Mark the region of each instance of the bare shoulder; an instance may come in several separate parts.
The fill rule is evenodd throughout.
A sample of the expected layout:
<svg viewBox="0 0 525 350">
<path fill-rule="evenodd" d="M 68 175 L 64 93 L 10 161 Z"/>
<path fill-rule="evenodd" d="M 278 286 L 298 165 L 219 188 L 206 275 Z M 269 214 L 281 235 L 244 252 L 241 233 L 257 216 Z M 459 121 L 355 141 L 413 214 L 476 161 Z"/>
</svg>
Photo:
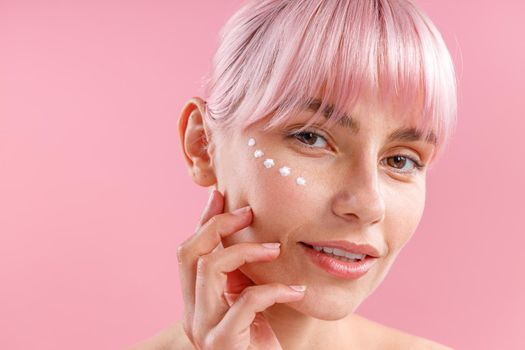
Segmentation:
<svg viewBox="0 0 525 350">
<path fill-rule="evenodd" d="M 400 330 L 367 319 L 361 316 L 355 315 L 361 331 L 361 334 L 365 334 L 364 342 L 368 343 L 366 348 L 394 350 L 400 349 L 407 350 L 418 350 L 422 349 L 427 350 L 453 350 L 453 348 L 425 338 L 410 334 Z M 373 343 L 373 347 L 369 345 Z"/>
<path fill-rule="evenodd" d="M 182 325 L 182 321 L 178 321 L 173 325 L 163 330 L 157 334 L 127 349 L 129 350 L 195 350 L 195 349 L 187 337 Z"/>
</svg>

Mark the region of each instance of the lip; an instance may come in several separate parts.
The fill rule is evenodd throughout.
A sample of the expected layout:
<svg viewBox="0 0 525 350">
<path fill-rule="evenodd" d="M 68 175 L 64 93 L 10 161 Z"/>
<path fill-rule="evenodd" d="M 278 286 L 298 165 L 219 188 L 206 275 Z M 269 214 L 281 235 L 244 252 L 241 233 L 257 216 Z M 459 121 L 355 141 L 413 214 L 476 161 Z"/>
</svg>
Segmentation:
<svg viewBox="0 0 525 350">
<path fill-rule="evenodd" d="M 355 262 L 351 261 L 346 262 L 330 256 L 324 253 L 315 250 L 302 242 L 301 246 L 305 253 L 313 263 L 331 275 L 339 278 L 348 280 L 357 279 L 366 274 L 373 266 L 377 262 L 378 258 L 367 255 L 363 260 Z"/>
<path fill-rule="evenodd" d="M 374 258 L 380 257 L 380 253 L 376 248 L 371 245 L 367 244 L 357 244 L 349 241 L 343 240 L 337 240 L 335 241 L 325 241 L 309 242 L 303 241 L 302 243 L 313 246 L 318 246 L 336 248 L 343 250 L 350 253 L 359 254 L 364 254 Z"/>
</svg>

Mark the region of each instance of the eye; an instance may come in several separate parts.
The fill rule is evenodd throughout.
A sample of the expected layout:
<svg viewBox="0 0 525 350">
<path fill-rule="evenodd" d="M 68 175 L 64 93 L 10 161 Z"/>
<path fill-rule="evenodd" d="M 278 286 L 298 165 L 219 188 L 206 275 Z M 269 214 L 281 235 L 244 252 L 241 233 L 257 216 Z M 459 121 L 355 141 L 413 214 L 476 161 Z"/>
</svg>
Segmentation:
<svg viewBox="0 0 525 350">
<path fill-rule="evenodd" d="M 425 167 L 420 162 L 408 155 L 399 154 L 399 155 L 392 156 L 385 159 L 389 165 L 390 165 L 394 168 L 400 170 L 395 170 L 396 172 L 409 174 L 415 172 L 420 171 Z M 405 166 L 408 165 L 408 167 Z"/>
<path fill-rule="evenodd" d="M 302 147 L 311 148 L 325 148 L 329 145 L 325 137 L 315 132 L 311 131 L 303 131 L 301 132 L 292 133 L 288 136 L 298 139 Z"/>
</svg>

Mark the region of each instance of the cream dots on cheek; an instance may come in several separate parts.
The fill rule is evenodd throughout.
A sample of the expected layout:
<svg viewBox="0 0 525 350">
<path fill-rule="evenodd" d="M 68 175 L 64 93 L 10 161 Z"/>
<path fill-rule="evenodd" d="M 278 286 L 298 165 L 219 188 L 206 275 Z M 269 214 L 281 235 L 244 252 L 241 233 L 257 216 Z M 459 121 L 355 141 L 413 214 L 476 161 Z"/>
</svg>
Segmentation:
<svg viewBox="0 0 525 350">
<path fill-rule="evenodd" d="M 292 172 L 290 167 L 283 165 L 278 169 L 281 176 L 288 177 Z M 265 168 L 269 169 L 275 166 L 275 161 L 271 158 L 264 158 L 263 164 Z M 301 186 L 305 186 L 306 180 L 301 176 L 295 176 L 295 183 Z M 266 154 L 260 149 L 256 149 L 253 153 L 255 158 L 261 158 Z M 248 146 L 253 148 L 256 144 L 256 141 L 254 137 L 248 139 Z"/>
</svg>

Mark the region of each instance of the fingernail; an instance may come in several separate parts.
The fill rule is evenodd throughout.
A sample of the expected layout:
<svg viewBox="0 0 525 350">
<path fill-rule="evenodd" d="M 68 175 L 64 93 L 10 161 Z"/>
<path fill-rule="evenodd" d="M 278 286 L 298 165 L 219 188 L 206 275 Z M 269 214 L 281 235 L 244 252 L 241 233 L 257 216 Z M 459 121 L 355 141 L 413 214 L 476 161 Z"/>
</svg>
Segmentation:
<svg viewBox="0 0 525 350">
<path fill-rule="evenodd" d="M 262 247 L 263 246 L 267 248 L 274 249 L 278 249 L 280 247 L 280 243 L 262 243 Z"/>
<path fill-rule="evenodd" d="M 306 289 L 307 288 L 306 285 L 289 285 L 289 287 L 295 291 L 300 292 L 304 292 Z"/>
<path fill-rule="evenodd" d="M 243 215 L 249 211 L 250 210 L 250 206 L 244 206 L 246 207 L 239 208 L 233 211 L 232 214 L 237 215 Z"/>
</svg>

